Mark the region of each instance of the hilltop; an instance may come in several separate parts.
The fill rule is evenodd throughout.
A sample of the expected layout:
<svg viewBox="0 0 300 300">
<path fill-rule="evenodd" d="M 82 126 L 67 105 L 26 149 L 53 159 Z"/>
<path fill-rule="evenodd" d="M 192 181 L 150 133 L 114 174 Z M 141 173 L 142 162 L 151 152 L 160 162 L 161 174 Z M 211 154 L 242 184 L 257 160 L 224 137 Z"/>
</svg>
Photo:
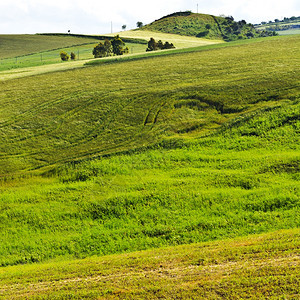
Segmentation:
<svg viewBox="0 0 300 300">
<path fill-rule="evenodd" d="M 141 30 L 146 30 L 177 34 L 189 36 L 193 36 L 210 39 L 221 39 L 228 41 L 273 35 L 273 32 L 257 31 L 252 24 L 249 24 L 243 20 L 236 22 L 234 21 L 233 17 L 219 17 L 211 15 L 194 13 L 188 11 L 186 12 L 178 12 L 163 17 L 141 28 Z"/>
</svg>

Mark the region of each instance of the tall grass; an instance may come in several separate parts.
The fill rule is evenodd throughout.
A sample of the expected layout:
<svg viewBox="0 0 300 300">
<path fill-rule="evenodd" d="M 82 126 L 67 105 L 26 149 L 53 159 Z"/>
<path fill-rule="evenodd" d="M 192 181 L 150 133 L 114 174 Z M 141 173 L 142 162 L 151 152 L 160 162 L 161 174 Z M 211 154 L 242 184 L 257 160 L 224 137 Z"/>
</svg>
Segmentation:
<svg viewBox="0 0 300 300">
<path fill-rule="evenodd" d="M 293 117 L 299 115 L 299 103 L 295 102 L 273 110 L 264 112 L 257 117 L 235 124 L 216 135 L 175 145 L 169 139 L 153 148 L 134 153 L 114 156 L 60 167 L 49 177 L 36 177 L 11 181 L 2 185 L 0 198 L 1 208 L 1 224 L 0 262 L 2 266 L 23 263 L 38 262 L 61 256 L 82 258 L 87 256 L 136 251 L 137 250 L 221 239 L 290 228 L 299 227 L 299 201 L 300 197 L 299 180 L 299 119 Z M 252 132 L 254 122 L 257 132 Z"/>
</svg>

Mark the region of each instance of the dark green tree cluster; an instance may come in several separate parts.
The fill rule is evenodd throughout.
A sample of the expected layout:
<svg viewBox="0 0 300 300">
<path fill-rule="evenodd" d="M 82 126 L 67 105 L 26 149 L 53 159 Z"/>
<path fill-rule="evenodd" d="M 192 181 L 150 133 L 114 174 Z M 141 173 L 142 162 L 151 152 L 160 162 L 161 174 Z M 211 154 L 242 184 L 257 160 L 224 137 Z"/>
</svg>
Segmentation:
<svg viewBox="0 0 300 300">
<path fill-rule="evenodd" d="M 275 34 L 265 31 L 259 31 L 255 29 L 254 25 L 243 20 L 236 22 L 235 22 L 233 17 L 231 16 L 229 17 L 225 17 L 222 22 L 221 26 L 222 30 L 222 35 L 225 41 L 231 41 L 239 39 L 247 39 L 258 37 L 262 37 L 274 35 Z"/>
<path fill-rule="evenodd" d="M 119 36 L 120 35 L 116 35 L 111 41 L 107 39 L 105 39 L 104 43 L 100 42 L 99 44 L 94 47 L 93 52 L 94 57 L 97 58 L 105 57 L 113 55 L 122 55 L 129 52 L 129 51 L 128 47 L 125 47 L 125 44 Z"/>
<path fill-rule="evenodd" d="M 92 52 L 95 58 L 97 58 L 109 56 L 111 55 L 112 49 L 111 49 L 112 47 L 111 42 L 107 39 L 105 39 L 104 43 L 100 42 L 99 44 L 94 47 L 93 52 Z"/>
<path fill-rule="evenodd" d="M 150 40 L 148 42 L 148 49 L 147 47 L 146 51 L 154 51 L 156 50 L 171 49 L 176 47 L 172 44 L 174 43 L 165 42 L 164 44 L 160 39 L 157 43 L 154 38 L 150 38 Z"/>
<path fill-rule="evenodd" d="M 70 56 L 67 52 L 63 51 L 61 51 L 60 53 L 60 57 L 62 61 L 68 61 L 71 57 L 71 60 L 75 60 L 76 58 L 76 56 L 74 52 L 71 52 Z"/>
</svg>

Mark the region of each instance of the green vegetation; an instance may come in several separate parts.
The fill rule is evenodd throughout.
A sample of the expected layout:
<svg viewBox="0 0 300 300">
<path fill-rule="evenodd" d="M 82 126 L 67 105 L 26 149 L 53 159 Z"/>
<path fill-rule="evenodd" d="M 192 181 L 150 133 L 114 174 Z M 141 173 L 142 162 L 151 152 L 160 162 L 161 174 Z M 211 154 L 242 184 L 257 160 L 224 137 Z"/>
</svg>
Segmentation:
<svg viewBox="0 0 300 300">
<path fill-rule="evenodd" d="M 299 230 L 285 230 L 268 234 L 248 236 L 244 238 L 184 246 L 102 257 L 94 257 L 82 260 L 10 267 L 0 269 L 0 298 L 7 299 L 165 299 L 248 299 L 299 299 L 299 251 L 300 241 Z"/>
<path fill-rule="evenodd" d="M 93 54 L 95 58 L 107 57 L 111 55 L 112 51 L 112 47 L 111 42 L 107 39 L 103 42 L 105 43 L 100 42 L 99 44 L 95 46 L 93 50 Z"/>
<path fill-rule="evenodd" d="M 17 69 L 39 66 L 44 66 L 52 64 L 57 64 L 61 62 L 59 54 L 61 50 L 70 54 L 73 52 L 76 56 L 76 60 L 89 60 L 93 58 L 93 48 L 97 44 L 93 43 L 91 44 L 87 44 L 65 48 L 52 50 L 47 51 L 28 55 L 25 55 L 21 57 L 8 58 L 0 60 L 0 71 L 9 71 L 7 70 L 17 71 Z M 133 43 L 127 43 L 128 48 L 130 53 L 134 54 L 144 52 L 146 48 L 146 45 Z"/>
<path fill-rule="evenodd" d="M 64 51 L 61 51 L 60 53 L 60 57 L 62 61 L 68 61 L 70 57 L 69 54 Z"/>
<path fill-rule="evenodd" d="M 129 48 L 125 46 L 125 42 L 121 39 L 119 35 L 117 35 L 110 41 L 107 37 L 104 42 L 105 43 L 100 42 L 99 44 L 95 46 L 93 50 L 93 54 L 95 58 L 107 57 L 113 55 L 121 55 L 129 53 Z"/>
<path fill-rule="evenodd" d="M 146 51 L 154 51 L 159 50 L 172 49 L 176 47 L 172 44 L 174 43 L 169 43 L 168 41 L 164 43 L 160 40 L 157 43 L 154 38 L 150 38 L 150 40 L 148 42 L 148 49 L 147 47 Z"/>
<path fill-rule="evenodd" d="M 296 96 L 299 88 L 295 84 L 296 73 L 297 45 L 299 38 L 289 38 L 271 39 L 265 42 L 244 45 L 210 51 L 175 54 L 176 59 L 171 55 L 127 62 L 123 64 L 109 64 L 77 70 L 21 79 L 17 81 L 2 81 L 0 138 L 2 155 L 0 161 L 1 174 L 9 174 L 62 164 L 69 161 L 89 158 L 128 150 L 158 142 L 165 136 L 179 132 L 190 131 L 195 126 L 203 132 L 207 132 L 236 117 L 243 113 L 269 105 L 271 100 L 277 103 Z M 199 108 L 191 106 L 177 104 L 186 102 L 199 103 Z M 283 67 L 278 69 L 279 60 Z M 269 68 L 262 68 L 267 63 Z M 252 72 L 257 73 L 253 79 Z"/>
<path fill-rule="evenodd" d="M 62 166 L 54 171 L 53 177 L 20 179 L 5 183 L 1 191 L 1 224 L 0 262 L 2 266 L 22 263 L 39 262 L 60 256 L 81 258 L 93 255 L 103 255 L 159 247 L 220 239 L 270 231 L 285 228 L 296 228 L 300 223 L 299 204 L 300 194 L 299 183 L 299 103 L 288 102 L 284 105 L 256 112 L 256 118 L 250 115 L 234 122 L 217 135 L 190 142 L 177 138 L 165 140 L 152 149 L 84 162 L 79 164 Z"/>
<path fill-rule="evenodd" d="M 141 30 L 159 31 L 169 33 L 200 37 L 201 38 L 218 39 L 222 39 L 226 41 L 231 41 L 241 39 L 247 39 L 257 37 L 262 37 L 276 35 L 275 33 L 267 31 L 257 31 L 252 24 L 248 24 L 243 20 L 236 22 L 234 21 L 233 17 L 218 17 L 211 15 L 193 13 L 189 12 L 180 12 L 171 14 L 142 27 Z"/>
<path fill-rule="evenodd" d="M 77 60 L 93 59 L 93 49 L 100 40 L 111 39 L 110 37 L 100 36 L 56 34 L 44 34 L 42 35 L 0 35 L 0 72 L 3 71 L 53 64 L 61 62 L 60 52 L 66 52 L 72 59 L 71 54 L 75 55 Z M 147 46 L 146 40 L 135 38 L 125 38 L 127 37 L 121 39 L 127 42 L 127 47 L 123 50 L 127 53 L 139 53 L 144 52 Z"/>
<path fill-rule="evenodd" d="M 264 30 L 276 32 L 280 35 L 293 34 L 299 34 L 300 32 L 300 17 L 296 17 L 294 16 L 290 18 L 283 18 L 282 20 L 276 19 L 273 21 L 265 22 L 261 22 L 261 24 L 257 25 L 256 24 L 256 28 L 260 30 Z"/>
<path fill-rule="evenodd" d="M 0 244 L 1 264 L 6 265 L 47 260 L 59 256 L 82 257 L 129 251 L 239 236 L 285 228 L 293 228 L 299 224 L 299 184 L 299 85 L 296 64 L 299 39 L 295 37 L 285 37 L 208 51 L 185 53 L 127 62 L 89 67 L 83 69 L 2 82 L 1 109 L 1 164 L 2 182 L 1 201 L 2 239 Z M 47 177 L 26 177 L 35 170 Z M 110 157 L 85 161 L 105 155 L 114 155 Z"/>
<path fill-rule="evenodd" d="M 79 46 L 85 44 L 97 43 L 97 37 L 93 37 L 91 36 L 87 38 L 80 37 L 69 35 L 0 35 L 0 61 L 5 58 L 10 58 L 21 57 L 25 55 L 29 55 L 35 53 L 40 53 L 45 51 L 54 50 L 60 49 L 72 46 Z M 59 54 L 59 50 L 55 52 Z"/>
<path fill-rule="evenodd" d="M 237 299 L 251 295 L 255 298 L 296 298 L 299 294 L 297 251 L 299 247 L 300 202 L 300 146 L 299 50 L 299 35 L 231 42 L 190 49 L 177 49 L 120 58 L 99 59 L 79 69 L 0 81 L 0 298 L 57 299 L 107 298 L 144 299 L 174 297 L 180 298 Z M 58 65 L 73 65 L 76 61 Z M 160 249 L 129 253 L 154 248 Z"/>
</svg>

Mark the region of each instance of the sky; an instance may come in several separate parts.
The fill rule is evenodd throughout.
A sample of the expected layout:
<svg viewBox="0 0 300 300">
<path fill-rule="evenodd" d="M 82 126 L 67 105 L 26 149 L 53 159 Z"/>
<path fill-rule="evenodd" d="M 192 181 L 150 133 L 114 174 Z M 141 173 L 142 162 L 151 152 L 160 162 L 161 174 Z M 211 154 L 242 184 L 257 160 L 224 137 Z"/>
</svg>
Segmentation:
<svg viewBox="0 0 300 300">
<path fill-rule="evenodd" d="M 136 23 L 139 21 L 147 24 L 166 15 L 179 11 L 184 11 L 188 10 L 207 14 L 233 16 L 236 21 L 243 19 L 250 23 L 256 24 L 262 21 L 268 21 L 285 17 L 300 16 L 300 0 L 294 0 L 193 0 L 153 0 L 149 1 L 133 0 L 30 0 L 0 0 L 0 34 L 6 34 L 63 33 L 67 32 L 85 34 L 103 34 L 121 31 L 122 25 L 126 25 L 126 30 L 136 28 Z"/>
</svg>

